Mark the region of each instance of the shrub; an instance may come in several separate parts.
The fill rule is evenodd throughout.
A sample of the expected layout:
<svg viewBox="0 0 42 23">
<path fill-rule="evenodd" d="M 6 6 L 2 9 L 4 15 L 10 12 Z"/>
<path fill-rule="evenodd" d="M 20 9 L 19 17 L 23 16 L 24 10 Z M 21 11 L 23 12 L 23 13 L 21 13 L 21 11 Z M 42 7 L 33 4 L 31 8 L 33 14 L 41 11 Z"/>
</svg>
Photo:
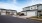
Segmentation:
<svg viewBox="0 0 42 23">
<path fill-rule="evenodd" d="M 21 13 L 20 16 L 24 16 L 24 13 Z"/>
<path fill-rule="evenodd" d="M 39 15 L 42 16 L 42 14 Z"/>
<path fill-rule="evenodd" d="M 39 18 L 42 18 L 42 14 L 41 15 L 40 13 Z"/>
</svg>

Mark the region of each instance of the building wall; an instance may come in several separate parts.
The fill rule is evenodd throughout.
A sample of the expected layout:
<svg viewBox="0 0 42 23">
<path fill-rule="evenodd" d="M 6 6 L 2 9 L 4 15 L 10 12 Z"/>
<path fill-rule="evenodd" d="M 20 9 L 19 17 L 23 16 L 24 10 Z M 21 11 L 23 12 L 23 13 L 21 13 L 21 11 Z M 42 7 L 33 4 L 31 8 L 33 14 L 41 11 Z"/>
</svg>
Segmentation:
<svg viewBox="0 0 42 23">
<path fill-rule="evenodd" d="M 30 6 L 29 8 L 27 7 L 28 8 L 23 8 L 23 11 L 30 10 L 36 10 L 37 8 L 37 6 Z"/>
<path fill-rule="evenodd" d="M 40 10 L 41 12 L 42 10 L 42 5 L 33 5 L 35 6 L 30 6 L 30 8 L 24 8 L 23 11 L 29 10 L 32 10 L 28 12 L 29 11 L 27 11 L 28 13 L 32 11 L 33 10 L 35 10 L 34 14 L 35 12 L 35 16 L 37 16 L 37 10 L 36 9 Z M 27 13 L 23 12 L 24 13 L 28 15 Z M 40 14 L 42 13 L 38 13 L 38 15 Z M 33 14 L 32 12 L 31 15 Z"/>
<path fill-rule="evenodd" d="M 32 6 L 31 5 L 30 10 L 36 10 L 37 8 L 37 6 Z"/>
<path fill-rule="evenodd" d="M 23 8 L 23 11 L 30 10 L 30 8 Z"/>
<path fill-rule="evenodd" d="M 11 13 L 9 13 L 12 17 L 12 15 L 16 15 L 16 11 L 6 11 Z"/>
<path fill-rule="evenodd" d="M 30 10 L 36 10 L 34 9 L 42 10 L 42 5 L 39 4 L 39 5 L 30 6 L 29 8 L 27 7 L 28 8 L 23 8 L 23 11 Z"/>
<path fill-rule="evenodd" d="M 38 10 L 42 10 L 42 5 L 40 5 L 39 7 L 38 5 Z"/>
<path fill-rule="evenodd" d="M 2 10 L 4 9 L 1 10 L 0 8 L 0 15 L 12 15 L 10 14 L 16 15 L 16 12 L 18 11 L 7 10 Z"/>
<path fill-rule="evenodd" d="M 37 16 L 37 11 L 27 11 L 25 12 L 20 12 L 23 13 L 25 14 L 25 16 L 29 17 L 28 18 L 33 16 Z"/>
<path fill-rule="evenodd" d="M 27 11 L 27 15 L 28 17 L 35 16 L 37 15 L 37 11 Z"/>
<path fill-rule="evenodd" d="M 13 14 L 16 15 L 16 11 L 12 11 Z"/>
</svg>

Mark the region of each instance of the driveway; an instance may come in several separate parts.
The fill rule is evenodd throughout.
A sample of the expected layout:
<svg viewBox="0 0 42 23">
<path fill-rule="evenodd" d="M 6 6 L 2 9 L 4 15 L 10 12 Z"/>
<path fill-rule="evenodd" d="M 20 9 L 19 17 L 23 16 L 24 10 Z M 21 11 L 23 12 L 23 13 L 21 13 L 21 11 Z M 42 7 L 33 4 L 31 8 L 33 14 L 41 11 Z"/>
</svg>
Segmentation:
<svg viewBox="0 0 42 23">
<path fill-rule="evenodd" d="M 42 22 L 34 21 L 33 21 L 30 19 L 26 20 L 28 19 L 23 19 L 15 17 L 7 16 L 0 16 L 0 23 L 42 23 Z"/>
</svg>

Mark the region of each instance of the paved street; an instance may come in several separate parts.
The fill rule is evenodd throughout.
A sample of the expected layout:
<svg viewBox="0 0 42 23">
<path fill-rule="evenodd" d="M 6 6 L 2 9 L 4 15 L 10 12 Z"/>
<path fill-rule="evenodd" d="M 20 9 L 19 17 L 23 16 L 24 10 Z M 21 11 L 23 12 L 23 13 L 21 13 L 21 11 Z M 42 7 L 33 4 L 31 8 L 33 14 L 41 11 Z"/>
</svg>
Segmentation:
<svg viewBox="0 0 42 23">
<path fill-rule="evenodd" d="M 15 17 L 7 16 L 0 16 L 0 23 L 42 23 L 42 22 L 34 21 L 33 21 L 30 19 L 26 20 L 28 19 L 23 19 Z"/>
</svg>

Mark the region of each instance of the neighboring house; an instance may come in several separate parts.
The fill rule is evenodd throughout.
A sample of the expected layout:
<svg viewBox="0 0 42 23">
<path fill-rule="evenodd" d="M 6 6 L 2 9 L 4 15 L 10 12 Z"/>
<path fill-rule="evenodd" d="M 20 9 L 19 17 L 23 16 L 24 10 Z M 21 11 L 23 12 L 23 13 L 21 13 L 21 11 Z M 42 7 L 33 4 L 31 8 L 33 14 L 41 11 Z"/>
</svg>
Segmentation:
<svg viewBox="0 0 42 23">
<path fill-rule="evenodd" d="M 6 9 L 0 9 L 0 15 L 6 15 Z"/>
<path fill-rule="evenodd" d="M 22 14 L 23 13 L 27 16 L 29 17 L 34 16 L 40 16 L 38 15 L 42 14 L 42 4 L 38 4 L 30 6 L 23 8 Z"/>
<path fill-rule="evenodd" d="M 9 16 L 13 15 L 16 15 L 17 11 L 16 10 L 4 9 L 0 9 L 0 15 L 11 15 Z"/>
<path fill-rule="evenodd" d="M 5 12 L 7 12 L 7 15 L 16 15 L 17 13 L 17 11 L 15 10 L 11 10 L 9 9 Z"/>
</svg>

